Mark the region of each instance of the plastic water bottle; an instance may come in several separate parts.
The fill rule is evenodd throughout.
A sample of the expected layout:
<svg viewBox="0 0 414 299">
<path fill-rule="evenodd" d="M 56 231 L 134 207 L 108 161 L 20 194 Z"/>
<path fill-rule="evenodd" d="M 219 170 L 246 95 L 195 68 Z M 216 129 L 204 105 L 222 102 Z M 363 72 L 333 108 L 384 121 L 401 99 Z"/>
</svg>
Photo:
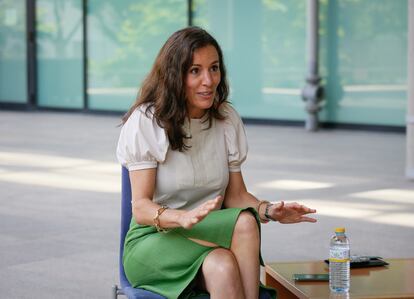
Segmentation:
<svg viewBox="0 0 414 299">
<path fill-rule="evenodd" d="M 350 287 L 350 244 L 348 239 L 345 234 L 345 228 L 335 228 L 335 235 L 331 238 L 330 243 L 329 268 L 329 285 L 332 292 L 340 292 L 338 293 L 348 292 Z"/>
</svg>

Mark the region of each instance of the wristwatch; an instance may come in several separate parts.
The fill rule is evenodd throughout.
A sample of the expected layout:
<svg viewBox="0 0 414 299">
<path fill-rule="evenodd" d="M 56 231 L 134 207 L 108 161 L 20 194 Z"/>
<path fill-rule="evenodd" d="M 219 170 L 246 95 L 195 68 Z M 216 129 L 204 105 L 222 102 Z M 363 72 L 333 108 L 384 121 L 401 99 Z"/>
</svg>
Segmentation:
<svg viewBox="0 0 414 299">
<path fill-rule="evenodd" d="M 265 218 L 271 221 L 275 221 L 269 214 L 269 208 L 274 204 L 269 203 L 267 204 L 266 205 L 264 216 L 267 217 Z"/>
</svg>

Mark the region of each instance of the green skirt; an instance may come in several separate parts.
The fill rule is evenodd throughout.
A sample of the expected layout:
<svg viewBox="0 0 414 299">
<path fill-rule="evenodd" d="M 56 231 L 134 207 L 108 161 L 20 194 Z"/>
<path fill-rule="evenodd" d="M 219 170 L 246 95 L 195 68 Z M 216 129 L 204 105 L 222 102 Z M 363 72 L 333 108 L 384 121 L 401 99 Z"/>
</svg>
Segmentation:
<svg viewBox="0 0 414 299">
<path fill-rule="evenodd" d="M 126 276 L 133 287 L 137 287 L 157 293 L 169 298 L 193 298 L 199 295 L 191 286 L 206 256 L 215 248 L 201 245 L 190 240 L 188 238 L 200 239 L 214 243 L 224 248 L 230 248 L 234 227 L 240 213 L 245 210 L 251 211 L 255 215 L 260 231 L 260 223 L 256 211 L 251 208 L 246 209 L 232 208 L 214 211 L 191 229 L 177 228 L 171 230 L 166 233 L 160 233 L 152 226 L 137 225 L 132 218 L 130 228 L 125 238 L 123 261 Z M 275 299 L 275 290 L 269 289 Z M 260 264 L 264 264 L 259 254 Z"/>
</svg>

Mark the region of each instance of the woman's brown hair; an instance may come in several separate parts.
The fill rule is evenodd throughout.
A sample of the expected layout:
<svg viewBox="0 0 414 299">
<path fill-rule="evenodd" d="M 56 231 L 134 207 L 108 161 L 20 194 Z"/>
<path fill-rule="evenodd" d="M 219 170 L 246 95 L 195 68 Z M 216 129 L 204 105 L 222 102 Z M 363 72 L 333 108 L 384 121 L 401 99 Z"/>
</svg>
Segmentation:
<svg viewBox="0 0 414 299">
<path fill-rule="evenodd" d="M 145 112 L 148 116 L 149 111 L 152 110 L 153 116 L 160 127 L 164 128 L 168 137 L 171 149 L 182 151 L 188 148 L 184 142 L 186 135 L 183 129 L 184 122 L 187 115 L 187 111 L 185 89 L 185 79 L 188 71 L 192 64 L 193 54 L 195 50 L 211 45 L 215 47 L 219 57 L 219 65 L 221 76 L 221 80 L 217 87 L 216 96 L 214 103 L 207 113 L 209 113 L 209 129 L 211 126 L 212 118 L 221 119 L 225 117 L 219 113 L 219 108 L 222 103 L 227 101 L 229 90 L 226 77 L 226 72 L 223 59 L 223 55 L 220 47 L 216 40 L 206 31 L 198 27 L 191 26 L 178 31 L 171 35 L 161 49 L 157 56 L 151 71 L 142 83 L 138 96 L 135 102 L 126 114 L 121 118 L 124 124 L 130 116 L 140 104 L 149 103 Z"/>
</svg>

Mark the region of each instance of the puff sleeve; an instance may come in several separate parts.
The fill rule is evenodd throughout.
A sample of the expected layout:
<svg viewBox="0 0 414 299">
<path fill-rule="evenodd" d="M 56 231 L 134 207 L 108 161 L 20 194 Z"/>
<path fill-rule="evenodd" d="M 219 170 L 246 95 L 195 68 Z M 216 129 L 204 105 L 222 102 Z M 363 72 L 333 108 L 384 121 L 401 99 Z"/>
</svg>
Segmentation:
<svg viewBox="0 0 414 299">
<path fill-rule="evenodd" d="M 226 115 L 224 131 L 225 136 L 225 140 L 228 153 L 228 164 L 230 172 L 241 172 L 241 165 L 245 160 L 247 156 L 248 148 L 246 135 L 244 127 L 241 119 L 239 115 L 234 108 L 229 105 L 230 104 L 225 104 L 223 108 L 225 117 Z"/>
<path fill-rule="evenodd" d="M 163 128 L 159 127 L 155 120 L 151 116 L 151 110 L 146 116 L 145 112 L 145 107 L 140 106 L 134 111 L 123 126 L 119 138 L 116 152 L 118 161 L 130 171 L 152 168 L 156 168 L 158 164 L 164 162 L 169 145 L 168 139 Z"/>
</svg>

